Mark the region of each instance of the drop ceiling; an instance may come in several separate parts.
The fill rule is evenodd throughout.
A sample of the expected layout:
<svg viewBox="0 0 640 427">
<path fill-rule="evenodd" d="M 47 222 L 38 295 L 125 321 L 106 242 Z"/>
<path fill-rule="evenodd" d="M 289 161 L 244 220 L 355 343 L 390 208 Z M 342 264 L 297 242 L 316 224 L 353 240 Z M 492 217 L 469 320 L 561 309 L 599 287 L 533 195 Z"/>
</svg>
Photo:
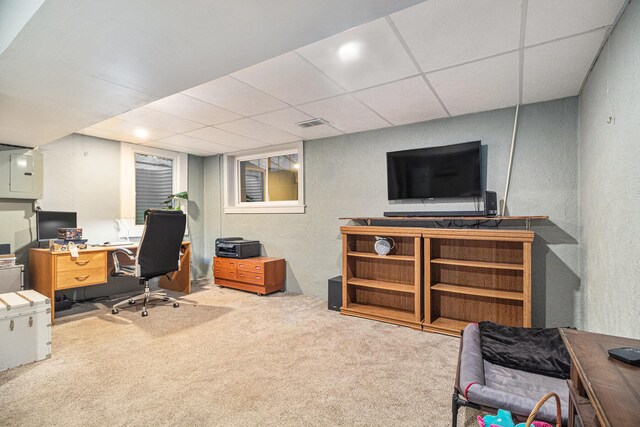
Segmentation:
<svg viewBox="0 0 640 427">
<path fill-rule="evenodd" d="M 170 95 L 174 94 L 418 3 L 421 0 L 206 0 L 0 0 L 0 42 L 0 143 L 28 146 L 38 146 Z M 172 136 L 189 123 L 176 121 L 170 131 L 158 129 L 156 135 Z M 101 126 L 99 132 L 112 136 L 128 126 L 116 121 L 117 129 Z M 229 114 L 209 107 L 203 114 L 210 115 L 219 113 L 220 117 L 211 123 L 230 120 Z M 191 122 L 204 120 L 198 113 Z"/>
<path fill-rule="evenodd" d="M 612 26 L 627 3 L 623 0 L 428 0 L 412 6 L 405 4 L 344 31 L 338 31 L 276 54 L 262 46 L 242 47 L 237 53 L 257 49 L 264 58 L 248 63 L 235 59 L 237 46 L 228 40 L 229 49 L 220 57 L 230 61 L 225 74 L 202 83 L 205 71 L 183 66 L 166 75 L 160 67 L 158 76 L 139 75 L 135 81 L 126 81 L 126 72 L 119 80 L 140 93 L 130 111 L 106 116 L 84 128 L 72 129 L 88 135 L 204 155 L 211 155 L 296 141 L 314 139 L 440 118 L 577 95 Z M 314 118 L 325 119 L 329 124 L 305 128 L 295 124 Z M 201 80 L 201 84 L 186 89 L 172 83 L 172 77 L 181 82 Z M 128 29 L 126 40 L 149 39 L 149 34 L 136 34 L 135 29 Z M 119 63 L 100 63 L 117 77 Z M 368 5 L 380 13 L 383 4 L 402 2 L 373 2 Z M 174 94 L 152 102 L 162 91 Z M 295 30 L 279 27 L 277 31 L 291 35 Z M 188 51 L 180 54 L 180 60 L 188 60 Z M 188 24 L 183 31 L 187 36 L 191 28 Z M 168 60 L 158 57 L 159 66 Z M 184 74 L 191 75 L 190 79 L 178 78 Z M 337 13 L 323 18 L 333 20 Z"/>
</svg>

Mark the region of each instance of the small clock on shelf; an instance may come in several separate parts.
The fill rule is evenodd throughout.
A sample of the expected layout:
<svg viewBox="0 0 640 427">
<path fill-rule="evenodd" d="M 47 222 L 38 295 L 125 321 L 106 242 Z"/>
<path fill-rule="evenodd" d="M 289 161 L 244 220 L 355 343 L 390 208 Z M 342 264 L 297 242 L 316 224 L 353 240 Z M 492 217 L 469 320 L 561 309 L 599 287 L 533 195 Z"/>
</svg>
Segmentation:
<svg viewBox="0 0 640 427">
<path fill-rule="evenodd" d="M 386 256 L 396 245 L 394 239 L 387 237 L 375 236 L 376 241 L 374 245 L 374 249 L 378 255 L 382 256 Z"/>
</svg>

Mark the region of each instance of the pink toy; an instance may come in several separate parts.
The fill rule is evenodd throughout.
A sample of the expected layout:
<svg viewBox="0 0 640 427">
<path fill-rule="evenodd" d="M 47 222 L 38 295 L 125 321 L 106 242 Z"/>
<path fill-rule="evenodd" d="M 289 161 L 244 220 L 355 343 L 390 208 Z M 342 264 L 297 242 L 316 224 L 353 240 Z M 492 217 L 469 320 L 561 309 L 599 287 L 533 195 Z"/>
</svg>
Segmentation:
<svg viewBox="0 0 640 427">
<path fill-rule="evenodd" d="M 551 425 L 542 421 L 534 421 L 535 417 L 542 406 L 549 398 L 554 397 L 556 401 L 556 419 L 557 417 L 556 427 L 562 427 L 561 413 L 560 398 L 555 393 L 551 392 L 544 395 L 535 406 L 528 418 L 526 423 L 520 423 L 516 425 L 513 420 L 512 415 L 509 411 L 499 409 L 496 415 L 485 415 L 484 417 L 478 416 L 477 420 L 480 427 L 528 427 L 532 426 L 537 427 L 554 427 Z"/>
</svg>

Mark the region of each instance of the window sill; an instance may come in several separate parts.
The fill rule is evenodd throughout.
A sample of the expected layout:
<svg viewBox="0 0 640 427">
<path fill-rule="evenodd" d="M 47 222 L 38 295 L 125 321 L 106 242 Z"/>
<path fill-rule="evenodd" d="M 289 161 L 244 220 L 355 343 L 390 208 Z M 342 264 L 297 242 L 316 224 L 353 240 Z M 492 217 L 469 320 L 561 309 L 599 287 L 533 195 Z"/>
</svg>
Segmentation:
<svg viewBox="0 0 640 427">
<path fill-rule="evenodd" d="M 240 207 L 224 207 L 224 214 L 259 214 L 280 213 L 284 213 L 305 214 L 305 205 L 291 205 L 289 206 L 270 206 Z"/>
</svg>

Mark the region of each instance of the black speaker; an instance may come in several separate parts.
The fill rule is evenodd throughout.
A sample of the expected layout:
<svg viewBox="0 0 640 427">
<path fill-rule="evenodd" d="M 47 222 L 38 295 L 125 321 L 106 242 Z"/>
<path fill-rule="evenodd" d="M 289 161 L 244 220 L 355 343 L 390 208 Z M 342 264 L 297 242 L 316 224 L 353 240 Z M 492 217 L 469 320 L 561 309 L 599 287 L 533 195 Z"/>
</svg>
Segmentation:
<svg viewBox="0 0 640 427">
<path fill-rule="evenodd" d="M 494 216 L 498 214 L 497 193 L 492 191 L 485 191 L 484 203 L 485 215 L 488 216 Z"/>
<path fill-rule="evenodd" d="M 328 280 L 328 309 L 331 310 L 340 311 L 342 303 L 342 276 L 338 276 Z"/>
</svg>

